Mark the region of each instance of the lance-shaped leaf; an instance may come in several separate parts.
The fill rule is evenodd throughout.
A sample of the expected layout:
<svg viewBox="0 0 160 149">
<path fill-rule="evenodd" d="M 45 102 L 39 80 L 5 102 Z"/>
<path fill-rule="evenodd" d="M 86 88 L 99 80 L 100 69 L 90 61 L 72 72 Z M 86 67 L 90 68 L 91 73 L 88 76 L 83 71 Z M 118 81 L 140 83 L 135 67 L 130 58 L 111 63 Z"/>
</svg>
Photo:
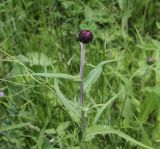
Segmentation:
<svg viewBox="0 0 160 149">
<path fill-rule="evenodd" d="M 80 108 L 78 108 L 78 105 L 69 100 L 64 96 L 60 90 L 58 83 L 59 83 L 57 79 L 55 79 L 54 84 L 54 85 L 57 95 L 64 106 L 68 112 L 72 119 L 74 121 L 78 123 L 80 122 Z"/>
</svg>

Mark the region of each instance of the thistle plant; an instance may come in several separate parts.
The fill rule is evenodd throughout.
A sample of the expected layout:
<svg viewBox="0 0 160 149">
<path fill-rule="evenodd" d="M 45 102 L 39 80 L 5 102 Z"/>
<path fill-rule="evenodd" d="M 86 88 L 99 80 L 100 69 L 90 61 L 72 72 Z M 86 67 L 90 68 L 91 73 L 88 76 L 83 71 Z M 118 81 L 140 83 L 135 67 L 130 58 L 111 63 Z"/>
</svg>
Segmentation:
<svg viewBox="0 0 160 149">
<path fill-rule="evenodd" d="M 81 113 L 81 122 L 82 136 L 84 135 L 85 127 L 85 114 L 83 109 L 84 105 L 84 84 L 83 77 L 84 73 L 85 59 L 85 50 L 86 44 L 92 41 L 93 37 L 93 35 L 91 31 L 87 30 L 81 30 L 81 31 L 77 33 L 77 38 L 80 43 L 81 52 L 80 65 L 80 80 L 81 78 L 80 85 L 80 104 L 82 108 Z"/>
</svg>

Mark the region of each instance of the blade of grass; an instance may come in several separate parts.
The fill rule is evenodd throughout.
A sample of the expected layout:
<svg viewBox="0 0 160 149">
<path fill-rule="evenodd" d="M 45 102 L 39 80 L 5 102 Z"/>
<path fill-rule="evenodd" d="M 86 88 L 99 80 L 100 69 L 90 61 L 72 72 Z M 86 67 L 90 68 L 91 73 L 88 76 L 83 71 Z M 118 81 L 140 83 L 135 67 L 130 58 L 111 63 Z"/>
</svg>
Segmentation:
<svg viewBox="0 0 160 149">
<path fill-rule="evenodd" d="M 45 130 L 48 123 L 48 120 L 47 120 L 44 127 L 43 128 L 40 133 L 37 143 L 37 147 L 38 149 L 42 149 L 43 142 L 45 135 Z"/>
</svg>

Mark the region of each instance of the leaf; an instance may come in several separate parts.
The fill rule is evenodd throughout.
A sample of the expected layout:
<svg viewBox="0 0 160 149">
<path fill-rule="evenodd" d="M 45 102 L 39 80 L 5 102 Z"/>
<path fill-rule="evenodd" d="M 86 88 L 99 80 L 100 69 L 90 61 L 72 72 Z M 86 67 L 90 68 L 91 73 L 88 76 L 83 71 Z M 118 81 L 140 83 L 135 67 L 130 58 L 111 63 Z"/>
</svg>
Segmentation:
<svg viewBox="0 0 160 149">
<path fill-rule="evenodd" d="M 77 76 L 75 76 L 63 73 L 31 73 L 29 74 L 22 74 L 14 75 L 10 76 L 10 78 L 15 77 L 30 76 L 32 75 L 33 76 L 37 76 L 49 78 L 58 78 L 72 80 L 76 81 L 80 81 L 79 75 Z"/>
<path fill-rule="evenodd" d="M 29 61 L 28 57 L 25 56 L 21 54 L 19 54 L 16 58 L 17 60 L 24 63 L 28 63 Z"/>
<path fill-rule="evenodd" d="M 66 122 L 64 122 L 59 125 L 56 130 L 57 130 L 57 132 L 59 136 L 63 136 L 64 133 L 65 135 L 65 128 L 66 130 L 69 126 L 70 122 L 68 121 Z"/>
<path fill-rule="evenodd" d="M 160 87 L 158 86 L 154 86 L 150 87 L 145 87 L 144 90 L 145 92 L 155 94 L 158 96 L 160 96 L 160 92 L 158 91 L 160 91 Z"/>
<path fill-rule="evenodd" d="M 92 69 L 86 78 L 85 77 L 84 84 L 84 89 L 87 94 L 90 90 L 93 84 L 97 81 L 100 76 L 102 72 L 102 69 L 103 65 L 107 64 L 108 63 L 114 62 L 120 60 L 121 58 L 118 59 L 110 60 L 103 61 L 96 66 L 93 70 Z"/>
<path fill-rule="evenodd" d="M 19 60 L 20 62 L 29 63 L 30 65 L 31 66 L 37 66 L 35 65 L 44 66 L 48 66 L 52 65 L 53 61 L 52 59 L 43 53 L 33 52 L 32 52 L 27 55 L 29 56 L 25 56 L 21 54 L 20 54 L 16 57 L 18 61 Z"/>
<path fill-rule="evenodd" d="M 156 25 L 159 30 L 160 30 L 160 22 L 156 22 Z"/>
<path fill-rule="evenodd" d="M 112 70 L 114 71 L 112 71 L 113 75 L 115 75 L 117 77 L 125 84 L 127 92 L 129 95 L 133 95 L 133 89 L 132 80 L 131 80 L 123 75 L 117 71 Z"/>
<path fill-rule="evenodd" d="M 120 93 L 117 94 L 106 102 L 102 107 L 98 110 L 93 122 L 95 125 L 97 123 L 104 110 L 116 99 L 119 94 Z"/>
<path fill-rule="evenodd" d="M 123 0 L 118 0 L 119 8 L 120 6 L 121 12 L 124 8 L 124 4 Z"/>
<path fill-rule="evenodd" d="M 102 71 L 102 67 L 100 66 L 97 67 L 90 72 L 86 78 L 84 84 L 84 89 L 86 93 L 89 92 L 92 86 L 97 80 L 100 76 Z"/>
<path fill-rule="evenodd" d="M 0 132 L 7 131 L 20 128 L 24 127 L 29 125 L 29 123 L 19 123 L 21 124 L 16 124 L 4 127 L 0 128 Z"/>
<path fill-rule="evenodd" d="M 47 129 L 46 128 L 45 133 L 49 135 L 50 134 L 56 134 L 56 130 L 54 129 Z"/>
<path fill-rule="evenodd" d="M 118 136 L 123 138 L 127 141 L 131 142 L 142 147 L 149 149 L 153 149 L 153 148 L 143 144 L 143 143 L 140 142 L 136 140 L 124 133 L 118 130 L 116 130 L 110 127 L 107 127 L 103 125 L 98 125 L 88 128 L 86 133 L 85 140 L 86 141 L 92 140 L 95 136 L 99 134 L 103 135 L 108 134 L 114 134 L 118 135 Z"/>
<path fill-rule="evenodd" d="M 146 98 L 145 100 L 141 106 L 141 108 L 140 119 L 141 123 L 145 123 L 154 109 L 158 108 L 157 107 L 158 102 L 157 102 L 159 98 L 160 97 L 155 94 L 151 92 L 151 94 L 150 92 L 147 96 L 147 100 Z"/>
<path fill-rule="evenodd" d="M 50 66 L 52 63 L 53 62 L 52 59 L 47 56 L 43 53 L 34 52 L 30 52 L 32 53 L 29 53 L 28 60 L 29 58 L 29 64 L 32 66 L 36 65 L 45 66 Z"/>
<path fill-rule="evenodd" d="M 65 108 L 66 108 L 69 113 L 70 117 L 71 115 L 72 120 L 78 123 L 80 122 L 80 111 L 78 110 L 78 106 L 76 105 L 72 102 L 74 104 L 71 104 L 71 100 L 70 102 L 62 93 L 59 88 L 58 84 L 58 80 L 56 79 L 55 78 L 54 84 L 56 92 L 60 100 L 63 104 Z"/>
<path fill-rule="evenodd" d="M 106 11 L 105 13 L 104 9 L 97 9 L 93 10 L 92 8 L 87 5 L 86 5 L 84 9 L 85 17 L 86 19 L 83 21 L 88 22 L 92 22 L 92 24 L 95 24 L 97 22 L 101 22 L 102 23 L 103 22 L 104 23 L 112 21 L 114 21 L 108 17 L 106 17 Z M 96 14 L 95 12 L 96 10 Z"/>
<path fill-rule="evenodd" d="M 60 78 L 72 80 L 76 81 L 80 81 L 79 74 L 78 76 L 68 75 L 70 74 L 58 73 L 36 73 L 32 75 L 34 75 L 43 77 L 47 77 Z"/>
</svg>

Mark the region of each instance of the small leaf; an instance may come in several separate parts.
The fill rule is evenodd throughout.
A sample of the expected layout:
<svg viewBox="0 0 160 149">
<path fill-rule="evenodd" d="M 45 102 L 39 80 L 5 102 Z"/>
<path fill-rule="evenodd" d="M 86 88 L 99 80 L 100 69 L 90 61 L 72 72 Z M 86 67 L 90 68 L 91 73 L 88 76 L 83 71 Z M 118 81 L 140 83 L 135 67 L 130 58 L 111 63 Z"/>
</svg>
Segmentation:
<svg viewBox="0 0 160 149">
<path fill-rule="evenodd" d="M 56 130 L 54 129 L 47 129 L 46 128 L 45 133 L 49 135 L 50 134 L 56 134 Z"/>
<path fill-rule="evenodd" d="M 64 122 L 60 124 L 57 128 L 58 129 L 56 129 L 59 136 L 63 136 L 64 132 L 65 134 L 65 129 L 67 129 L 70 123 L 71 122 Z"/>
<path fill-rule="evenodd" d="M 29 125 L 29 123 L 19 123 L 21 124 L 16 124 L 4 127 L 0 128 L 0 132 L 7 131 L 20 128 L 24 127 Z"/>
</svg>

